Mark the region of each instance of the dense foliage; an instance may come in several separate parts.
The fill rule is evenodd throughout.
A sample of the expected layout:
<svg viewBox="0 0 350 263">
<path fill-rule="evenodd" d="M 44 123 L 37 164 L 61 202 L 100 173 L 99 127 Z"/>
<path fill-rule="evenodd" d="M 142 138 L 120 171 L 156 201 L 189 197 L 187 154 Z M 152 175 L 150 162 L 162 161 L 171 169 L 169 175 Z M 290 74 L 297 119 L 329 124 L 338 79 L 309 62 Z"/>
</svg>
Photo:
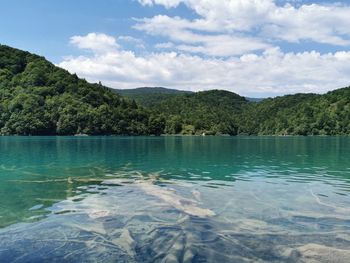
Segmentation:
<svg viewBox="0 0 350 263">
<path fill-rule="evenodd" d="M 149 122 L 154 124 L 149 115 L 144 109 L 137 106 L 135 102 L 124 99 L 107 88 L 98 84 L 91 84 L 50 63 L 43 58 L 29 53 L 1 45 L 0 51 L 0 134 L 35 135 L 48 135 L 57 134 L 62 135 L 81 134 L 129 134 L 136 135 L 153 133 L 149 129 Z"/>
<path fill-rule="evenodd" d="M 151 102 L 150 108 L 155 115 L 163 115 L 165 122 L 165 128 L 164 133 L 173 134 L 203 134 L 258 135 L 350 135 L 350 87 L 333 91 L 324 95 L 308 94 L 298 94 L 266 99 L 256 102 L 252 102 L 231 92 L 215 90 L 195 93 L 183 94 L 178 94 L 166 97 L 158 98 L 158 103 Z"/>
<path fill-rule="evenodd" d="M 159 102 L 174 96 L 182 94 L 190 94 L 193 92 L 173 89 L 169 89 L 160 87 L 140 87 L 142 88 L 128 89 L 111 89 L 115 92 L 123 96 L 131 99 L 136 101 L 139 104 L 145 107 L 151 107 L 159 103 Z"/>
<path fill-rule="evenodd" d="M 158 104 L 154 104 L 151 108 L 152 112 L 159 115 L 164 115 L 166 120 L 165 133 L 172 134 L 176 133 L 187 134 L 223 134 L 236 135 L 238 131 L 238 115 L 241 114 L 248 102 L 245 98 L 231 92 L 220 90 L 212 90 L 210 91 L 200 92 L 187 94 L 183 94 L 172 96 L 167 99 L 161 100 Z"/>
<path fill-rule="evenodd" d="M 216 90 L 195 93 L 159 88 L 145 88 L 123 91 L 114 91 L 99 84 L 91 84 L 55 66 L 41 57 L 5 46 L 0 45 L 0 133 L 4 135 L 8 134 L 27 135 L 70 135 L 74 134 L 109 135 L 115 134 L 130 135 L 190 134 L 267 135 L 350 135 L 350 87 L 337 90 L 324 95 L 308 94 L 289 95 L 255 102 L 228 91 Z"/>
<path fill-rule="evenodd" d="M 350 87 L 330 92 L 324 95 L 306 94 L 300 94 L 284 96 L 271 99 L 267 99 L 259 103 L 251 104 L 246 109 L 239 119 L 239 133 L 266 135 L 350 135 Z"/>
</svg>

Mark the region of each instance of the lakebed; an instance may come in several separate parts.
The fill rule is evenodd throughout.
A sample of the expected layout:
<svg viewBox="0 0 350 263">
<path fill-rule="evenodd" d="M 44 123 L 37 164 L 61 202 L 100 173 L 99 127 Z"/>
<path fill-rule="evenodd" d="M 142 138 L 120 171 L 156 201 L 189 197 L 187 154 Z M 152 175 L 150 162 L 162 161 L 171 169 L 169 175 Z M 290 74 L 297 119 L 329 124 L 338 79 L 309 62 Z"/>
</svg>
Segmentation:
<svg viewBox="0 0 350 263">
<path fill-rule="evenodd" d="M 41 261 L 74 262 L 78 259 L 82 261 L 125 262 L 300 262 L 346 262 L 350 255 L 350 137 L 177 137 L 167 136 L 163 137 L 1 137 L 0 198 L 0 261 L 32 262 Z"/>
</svg>

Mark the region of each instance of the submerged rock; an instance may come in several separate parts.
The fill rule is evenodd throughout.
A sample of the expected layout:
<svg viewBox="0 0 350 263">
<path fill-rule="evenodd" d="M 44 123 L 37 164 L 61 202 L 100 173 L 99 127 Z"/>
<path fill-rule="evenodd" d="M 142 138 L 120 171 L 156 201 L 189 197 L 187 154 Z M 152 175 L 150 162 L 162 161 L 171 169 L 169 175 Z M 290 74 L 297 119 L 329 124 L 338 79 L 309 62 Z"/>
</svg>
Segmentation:
<svg viewBox="0 0 350 263">
<path fill-rule="evenodd" d="M 186 198 L 178 194 L 177 194 L 176 190 L 167 187 L 163 187 L 156 184 L 159 179 L 159 175 L 156 173 L 149 174 L 149 177 L 145 177 L 141 172 L 137 172 L 138 179 L 134 180 L 132 184 L 124 179 L 112 179 L 102 182 L 107 185 L 125 185 L 125 183 L 132 186 L 136 187 L 140 189 L 148 195 L 153 196 L 157 198 L 163 202 L 163 203 L 189 215 L 201 217 L 211 217 L 216 215 L 215 212 L 207 208 L 203 208 L 199 206 L 200 204 L 201 195 L 198 190 L 194 190 L 191 192 L 195 199 Z"/>
<path fill-rule="evenodd" d="M 217 215 L 211 210 L 205 207 L 215 207 L 215 203 L 209 203 L 206 194 L 202 201 L 199 190 L 193 190 L 195 186 L 162 180 L 159 175 L 148 176 L 132 173 L 131 177 L 104 180 L 101 185 L 92 180 L 89 186 L 79 187 L 82 193 L 63 201 L 57 202 L 49 209 L 52 213 L 47 217 L 35 223 L 19 224 L 0 229 L 0 262 L 74 262 L 78 261 L 89 262 L 245 262 L 347 262 L 350 257 L 350 240 L 349 236 L 350 222 L 340 214 L 327 217 L 318 217 L 319 213 L 312 213 L 306 209 L 295 215 L 293 211 L 275 213 L 276 209 L 273 200 L 267 204 L 257 202 L 256 206 L 248 207 L 245 202 L 251 196 L 249 191 L 244 191 L 240 199 L 234 198 L 221 202 L 222 206 Z M 217 191 L 210 189 L 210 196 L 216 202 L 220 199 Z M 201 186 L 195 185 L 204 193 L 208 193 Z M 261 207 L 265 210 L 257 215 L 257 210 Z"/>
<path fill-rule="evenodd" d="M 215 212 L 211 210 L 206 208 L 202 208 L 198 206 L 198 202 L 194 200 L 182 197 L 175 192 L 169 189 L 160 187 L 155 185 L 150 182 L 146 181 L 139 181 L 136 185 L 142 189 L 146 194 L 151 195 L 157 197 L 167 204 L 185 213 L 193 216 L 204 217 L 208 217 L 215 216 Z"/>
<path fill-rule="evenodd" d="M 297 248 L 297 250 L 301 255 L 301 259 L 305 261 L 303 262 L 316 263 L 326 263 L 330 262 L 335 263 L 348 263 L 350 259 L 350 250 L 340 249 L 332 247 L 316 244 L 310 243 Z"/>
</svg>

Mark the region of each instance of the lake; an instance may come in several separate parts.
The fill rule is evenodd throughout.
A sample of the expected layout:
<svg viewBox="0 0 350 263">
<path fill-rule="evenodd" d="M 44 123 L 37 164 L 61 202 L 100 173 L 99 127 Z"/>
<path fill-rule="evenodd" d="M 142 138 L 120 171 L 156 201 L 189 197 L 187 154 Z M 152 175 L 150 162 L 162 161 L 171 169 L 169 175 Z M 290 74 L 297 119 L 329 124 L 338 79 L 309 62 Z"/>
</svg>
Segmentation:
<svg viewBox="0 0 350 263">
<path fill-rule="evenodd" d="M 348 262 L 350 255 L 350 137 L 164 137 L 0 137 L 0 262 L 180 262 Z"/>
</svg>

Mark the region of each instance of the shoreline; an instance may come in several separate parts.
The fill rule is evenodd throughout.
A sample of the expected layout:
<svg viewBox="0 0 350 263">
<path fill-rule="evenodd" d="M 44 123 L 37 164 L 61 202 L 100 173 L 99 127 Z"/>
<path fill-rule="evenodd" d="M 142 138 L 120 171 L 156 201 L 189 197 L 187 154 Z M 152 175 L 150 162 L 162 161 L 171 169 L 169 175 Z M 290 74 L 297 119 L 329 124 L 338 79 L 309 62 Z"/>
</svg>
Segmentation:
<svg viewBox="0 0 350 263">
<path fill-rule="evenodd" d="M 230 136 L 232 135 L 199 135 L 193 134 L 195 135 L 173 134 L 163 134 L 158 136 L 156 135 L 89 135 L 85 134 L 87 135 L 0 135 L 0 139 L 2 137 L 75 137 L 79 138 L 86 137 L 229 137 L 233 138 L 240 137 L 350 137 L 350 134 L 327 135 L 272 135 L 246 135 L 246 134 Z"/>
</svg>

